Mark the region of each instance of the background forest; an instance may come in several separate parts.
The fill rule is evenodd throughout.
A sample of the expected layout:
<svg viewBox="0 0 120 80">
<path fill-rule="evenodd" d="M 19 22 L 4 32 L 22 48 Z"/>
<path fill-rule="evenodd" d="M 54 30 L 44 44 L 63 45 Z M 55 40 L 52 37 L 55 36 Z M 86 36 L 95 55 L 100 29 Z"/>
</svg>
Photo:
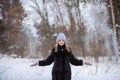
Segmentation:
<svg viewBox="0 0 120 80">
<path fill-rule="evenodd" d="M 98 0 L 100 1 L 94 0 L 39 0 L 27 0 L 29 1 L 21 0 L 0 0 L 0 54 L 8 54 L 6 55 L 16 54 L 17 56 L 26 57 L 45 57 L 49 55 L 49 51 L 55 44 L 56 37 L 59 32 L 64 32 L 67 36 L 69 45 L 73 48 L 73 52 L 76 56 L 80 56 L 84 57 L 89 56 L 93 57 L 98 61 L 99 56 L 108 56 L 110 57 L 114 55 L 118 54 L 119 50 L 120 34 L 120 1 L 118 0 L 112 1 L 114 0 Z M 89 8 L 86 4 L 90 4 Z M 110 37 L 106 39 L 105 37 Z M 91 19 L 94 18 L 93 20 Z"/>
</svg>

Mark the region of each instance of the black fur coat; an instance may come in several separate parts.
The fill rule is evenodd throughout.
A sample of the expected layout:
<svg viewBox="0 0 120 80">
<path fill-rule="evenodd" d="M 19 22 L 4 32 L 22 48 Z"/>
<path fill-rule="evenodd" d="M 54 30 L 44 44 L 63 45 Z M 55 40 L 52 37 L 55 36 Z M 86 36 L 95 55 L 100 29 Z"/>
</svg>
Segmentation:
<svg viewBox="0 0 120 80">
<path fill-rule="evenodd" d="M 54 62 L 52 72 L 52 80 L 71 80 L 71 71 L 70 62 L 73 66 L 74 65 L 78 66 L 83 65 L 83 60 L 79 60 L 74 57 L 70 48 L 70 52 L 66 51 L 65 46 L 58 46 L 58 52 L 55 52 L 55 48 L 52 49 L 50 54 L 47 58 L 47 59 L 39 61 L 39 66 L 42 66 L 49 65 L 53 62 Z"/>
</svg>

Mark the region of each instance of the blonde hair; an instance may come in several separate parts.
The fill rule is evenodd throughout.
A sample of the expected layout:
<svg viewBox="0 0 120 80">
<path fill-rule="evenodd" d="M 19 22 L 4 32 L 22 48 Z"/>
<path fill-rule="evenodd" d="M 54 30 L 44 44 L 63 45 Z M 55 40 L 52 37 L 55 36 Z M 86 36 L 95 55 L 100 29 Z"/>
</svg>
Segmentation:
<svg viewBox="0 0 120 80">
<path fill-rule="evenodd" d="M 70 48 L 66 42 L 65 43 L 65 49 L 69 52 L 70 52 Z M 55 52 L 58 52 L 58 45 L 60 44 L 56 43 L 55 46 Z"/>
</svg>

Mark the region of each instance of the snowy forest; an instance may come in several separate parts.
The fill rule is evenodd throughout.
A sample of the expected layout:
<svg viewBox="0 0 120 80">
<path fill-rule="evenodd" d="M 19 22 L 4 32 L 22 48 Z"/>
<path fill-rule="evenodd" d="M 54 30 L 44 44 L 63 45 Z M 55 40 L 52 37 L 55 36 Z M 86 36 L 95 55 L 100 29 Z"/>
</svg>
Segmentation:
<svg viewBox="0 0 120 80">
<path fill-rule="evenodd" d="M 29 66 L 34 62 L 38 61 L 38 59 L 44 59 L 48 56 L 51 49 L 55 46 L 56 40 L 58 33 L 62 32 L 66 34 L 67 38 L 67 42 L 72 49 L 73 54 L 78 58 L 82 58 L 83 60 L 91 62 L 94 66 L 84 66 L 77 68 L 74 66 L 72 66 L 72 80 L 107 80 L 105 79 L 112 80 L 119 80 L 120 70 L 120 14 L 120 0 L 0 0 L 0 80 L 51 80 L 51 69 L 53 64 L 49 66 L 45 67 L 35 67 L 33 68 Z"/>
</svg>

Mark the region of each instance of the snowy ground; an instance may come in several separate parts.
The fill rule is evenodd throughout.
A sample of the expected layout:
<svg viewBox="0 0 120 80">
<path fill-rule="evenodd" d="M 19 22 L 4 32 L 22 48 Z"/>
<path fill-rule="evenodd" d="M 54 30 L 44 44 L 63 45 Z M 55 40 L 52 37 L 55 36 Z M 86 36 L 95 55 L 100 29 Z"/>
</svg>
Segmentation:
<svg viewBox="0 0 120 80">
<path fill-rule="evenodd" d="M 38 66 L 34 67 L 30 67 L 31 64 L 39 60 L 37 59 L 31 59 L 15 58 L 7 57 L 4 57 L 0 58 L 0 80 L 51 80 L 51 72 L 53 64 L 49 66 L 41 67 Z M 83 66 L 77 66 L 77 67 L 72 65 L 72 80 L 120 80 L 119 77 L 120 79 L 120 64 L 118 63 L 109 62 L 106 62 L 102 63 L 91 63 L 94 65 L 90 66 L 85 65 Z"/>
</svg>

